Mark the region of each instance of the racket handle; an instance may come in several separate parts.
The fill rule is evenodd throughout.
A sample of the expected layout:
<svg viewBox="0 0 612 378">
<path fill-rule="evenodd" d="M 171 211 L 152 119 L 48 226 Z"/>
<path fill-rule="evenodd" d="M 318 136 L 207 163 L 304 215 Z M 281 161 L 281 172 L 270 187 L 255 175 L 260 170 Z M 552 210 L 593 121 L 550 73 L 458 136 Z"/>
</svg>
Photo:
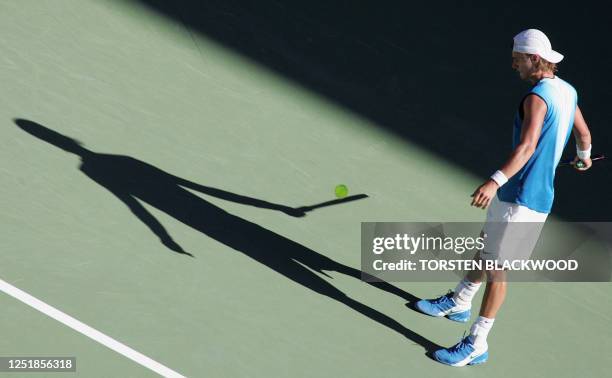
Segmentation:
<svg viewBox="0 0 612 378">
<path fill-rule="evenodd" d="M 595 155 L 591 156 L 591 161 L 594 162 L 599 161 L 605 159 L 605 155 L 601 154 L 597 154 L 599 155 Z M 571 158 L 569 159 L 565 159 L 560 162 L 559 165 L 565 166 L 569 165 L 573 165 L 572 164 L 574 160 L 575 159 Z M 583 164 L 585 164 L 580 161 L 579 160 L 576 164 L 580 163 Z M 578 168 L 581 168 L 579 165 Z"/>
</svg>

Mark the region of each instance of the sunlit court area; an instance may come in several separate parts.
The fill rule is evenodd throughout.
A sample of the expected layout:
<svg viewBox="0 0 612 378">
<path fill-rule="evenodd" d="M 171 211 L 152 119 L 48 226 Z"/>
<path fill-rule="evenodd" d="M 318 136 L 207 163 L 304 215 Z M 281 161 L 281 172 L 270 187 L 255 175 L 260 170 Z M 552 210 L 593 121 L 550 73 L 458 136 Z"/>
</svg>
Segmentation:
<svg viewBox="0 0 612 378">
<path fill-rule="evenodd" d="M 107 377 L 525 377 L 604 377 L 612 369 L 611 184 L 610 78 L 605 73 L 612 62 L 605 11 L 585 3 L 578 10 L 561 4 L 476 2 L 456 3 L 204 0 L 0 0 L 0 376 Z M 445 366 L 433 352 L 457 344 L 479 318 L 480 301 L 494 290 L 481 287 L 465 320 L 423 315 L 416 302 L 454 291 L 462 276 L 412 275 L 407 271 L 378 276 L 369 258 L 379 259 L 365 241 L 372 235 L 396 235 L 404 224 L 423 225 L 444 237 L 461 233 L 458 224 L 475 225 L 475 239 L 490 210 L 471 206 L 474 191 L 509 159 L 513 150 L 513 124 L 532 85 L 519 77 L 513 57 L 513 36 L 530 28 L 543 30 L 563 57 L 555 74 L 576 87 L 578 104 L 592 136 L 592 166 L 585 172 L 575 169 L 576 133 L 556 150 L 561 163 L 554 171 L 554 200 L 539 247 L 581 264 L 582 274 L 551 272 L 508 283 L 505 299 L 488 336 L 488 358 L 463 367 Z M 380 252 L 401 239 L 379 242 Z"/>
</svg>

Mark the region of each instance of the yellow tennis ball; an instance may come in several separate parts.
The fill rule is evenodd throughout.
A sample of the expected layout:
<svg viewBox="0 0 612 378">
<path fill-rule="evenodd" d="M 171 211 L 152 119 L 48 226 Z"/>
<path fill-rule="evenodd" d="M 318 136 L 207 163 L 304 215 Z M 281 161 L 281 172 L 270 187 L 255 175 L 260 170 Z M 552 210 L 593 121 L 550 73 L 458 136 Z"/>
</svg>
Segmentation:
<svg viewBox="0 0 612 378">
<path fill-rule="evenodd" d="M 335 186 L 335 194 L 337 198 L 342 198 L 347 196 L 348 194 L 348 188 L 346 185 L 342 184 Z"/>
</svg>

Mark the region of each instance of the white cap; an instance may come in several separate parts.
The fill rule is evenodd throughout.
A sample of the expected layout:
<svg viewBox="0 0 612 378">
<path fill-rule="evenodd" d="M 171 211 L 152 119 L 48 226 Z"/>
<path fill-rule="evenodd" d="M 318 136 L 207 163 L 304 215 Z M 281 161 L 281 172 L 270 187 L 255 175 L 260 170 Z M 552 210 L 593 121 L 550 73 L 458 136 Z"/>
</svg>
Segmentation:
<svg viewBox="0 0 612 378">
<path fill-rule="evenodd" d="M 563 55 L 553 50 L 550 42 L 546 35 L 542 31 L 535 29 L 528 29 L 521 32 L 514 37 L 514 42 L 513 51 L 522 53 L 535 54 L 552 63 L 558 63 L 563 59 Z"/>
</svg>

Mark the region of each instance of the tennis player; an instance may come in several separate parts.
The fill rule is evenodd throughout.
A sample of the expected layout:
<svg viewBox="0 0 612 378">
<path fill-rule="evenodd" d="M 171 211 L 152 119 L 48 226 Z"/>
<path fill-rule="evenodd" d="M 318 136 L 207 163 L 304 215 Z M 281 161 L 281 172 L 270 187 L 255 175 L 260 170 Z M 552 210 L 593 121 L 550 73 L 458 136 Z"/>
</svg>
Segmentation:
<svg viewBox="0 0 612 378">
<path fill-rule="evenodd" d="M 512 56 L 512 68 L 517 71 L 521 78 L 534 85 L 523 98 L 515 118 L 513 132 L 513 151 L 504 165 L 472 193 L 472 206 L 489 209 L 483 229 L 484 247 L 475 258 L 500 261 L 529 258 L 553 203 L 555 170 L 572 130 L 576 141 L 577 155 L 574 162 L 582 161 L 584 166 L 573 165 L 577 170 L 584 171 L 591 167 L 591 136 L 577 103 L 577 94 L 574 88 L 555 74 L 557 66 L 564 56 L 552 49 L 550 41 L 544 33 L 535 29 L 527 29 L 515 35 Z M 470 271 L 453 292 L 437 298 L 420 300 L 415 305 L 416 309 L 431 316 L 443 317 L 460 322 L 469 322 L 471 314 L 471 303 L 483 280 L 487 281 L 479 315 L 471 327 L 470 334 L 452 347 L 435 351 L 432 356 L 441 363 L 453 366 L 475 365 L 486 362 L 488 358 L 487 336 L 494 323 L 496 315 L 506 296 L 506 276 L 503 270 L 485 271 Z M 518 239 L 520 241 L 519 256 L 515 255 Z"/>
</svg>

